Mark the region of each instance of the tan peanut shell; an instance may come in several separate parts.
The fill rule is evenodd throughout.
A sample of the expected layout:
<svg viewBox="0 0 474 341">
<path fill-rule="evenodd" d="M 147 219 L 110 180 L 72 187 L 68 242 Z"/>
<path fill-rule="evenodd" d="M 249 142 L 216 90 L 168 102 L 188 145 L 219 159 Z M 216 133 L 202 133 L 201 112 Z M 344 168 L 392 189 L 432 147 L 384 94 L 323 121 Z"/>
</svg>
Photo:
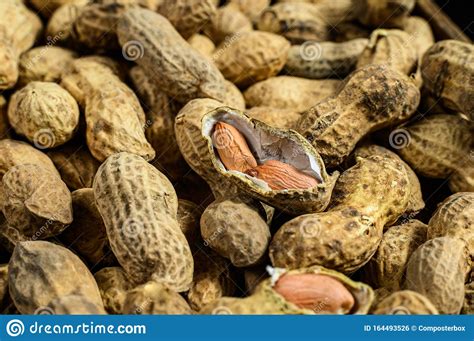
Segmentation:
<svg viewBox="0 0 474 341">
<path fill-rule="evenodd" d="M 201 313 L 217 315 L 222 314 L 257 314 L 261 315 L 276 314 L 317 314 L 321 312 L 321 306 L 324 306 L 324 300 L 321 305 L 316 305 L 313 309 L 301 308 L 286 299 L 274 290 L 275 283 L 277 283 L 279 275 L 262 281 L 251 296 L 244 298 L 223 297 L 204 307 Z M 304 268 L 288 271 L 281 269 L 274 269 L 281 272 L 280 276 L 307 274 L 319 274 L 327 276 L 340 282 L 352 295 L 356 303 L 353 310 L 348 314 L 366 314 L 368 311 L 373 300 L 373 290 L 368 286 L 360 282 L 355 282 L 342 274 L 335 271 L 316 266 L 312 267 Z"/>
<path fill-rule="evenodd" d="M 287 59 L 290 46 L 289 42 L 284 38 L 275 34 L 259 31 L 242 32 L 227 46 L 223 46 L 217 47 L 213 57 L 215 63 L 226 79 L 227 79 L 239 86 L 247 86 L 276 75 L 283 67 Z"/>
<path fill-rule="evenodd" d="M 257 20 L 262 12 L 270 5 L 271 0 L 230 0 L 229 3 L 235 7 L 243 13 L 249 18 L 253 21 Z"/>
<path fill-rule="evenodd" d="M 60 174 L 62 179 L 71 190 L 75 190 L 92 187 L 93 179 L 100 164 L 91 154 L 86 146 L 81 144 L 69 144 L 48 152 L 48 156 L 50 157 Z"/>
<path fill-rule="evenodd" d="M 360 55 L 369 42 L 364 38 L 359 38 L 338 43 L 334 42 L 307 42 L 302 45 L 293 45 L 290 49 L 287 61 L 285 65 L 285 69 L 290 75 L 313 79 L 330 78 L 342 78 L 348 75 L 355 67 Z"/>
<path fill-rule="evenodd" d="M 211 161 L 214 172 L 212 176 L 216 181 L 216 186 L 223 189 L 229 184 L 236 186 L 246 195 L 289 213 L 293 214 L 322 211 L 327 205 L 335 182 L 339 174 L 335 172 L 330 176 L 326 171 L 325 166 L 318 154 L 303 137 L 292 130 L 282 130 L 269 126 L 262 122 L 250 118 L 240 111 L 225 107 L 221 107 L 203 116 L 201 120 L 201 134 L 199 139 L 206 141 L 203 152 L 207 159 Z M 271 188 L 270 184 L 255 177 L 247 174 L 234 171 L 228 171 L 219 158 L 215 150 L 219 141 L 213 142 L 212 136 L 214 125 L 218 122 L 224 122 L 232 125 L 243 134 L 258 164 L 262 164 L 271 160 L 286 163 L 288 167 L 293 167 L 295 172 L 301 172 L 303 176 L 307 176 L 313 180 L 309 186 L 304 188 L 288 187 L 283 190 L 275 190 Z M 288 183 L 296 179 L 290 178 L 286 179 L 282 178 L 274 178 L 279 183 Z M 225 137 L 221 142 L 225 144 Z M 286 173 L 282 171 L 280 175 Z"/>
<path fill-rule="evenodd" d="M 386 148 L 376 145 L 365 145 L 356 149 L 355 156 L 368 157 L 372 155 L 380 155 L 385 157 L 392 158 L 403 165 L 407 173 L 409 181 L 410 197 L 410 201 L 406 210 L 405 214 L 412 215 L 417 213 L 425 207 L 420 182 L 416 174 L 410 166 L 401 159 L 398 155 Z"/>
<path fill-rule="evenodd" d="M 36 309 L 45 307 L 53 300 L 70 294 L 83 295 L 90 301 L 103 309 L 102 302 L 98 288 L 93 276 L 78 257 L 66 248 L 46 241 L 28 241 L 17 244 L 9 264 L 9 291 L 15 305 L 22 314 L 33 314 Z"/>
<path fill-rule="evenodd" d="M 45 18 L 49 18 L 60 6 L 67 4 L 73 4 L 77 2 L 79 0 L 31 0 L 30 2 L 33 7 Z"/>
<path fill-rule="evenodd" d="M 408 178 L 406 171 L 401 163 L 392 158 L 379 155 L 375 155 L 364 158 L 358 156 L 357 164 L 344 172 L 337 181 L 332 194 L 331 203 L 328 212 L 301 215 L 283 224 L 274 236 L 270 246 L 269 253 L 273 266 L 293 269 L 315 265 L 319 265 L 346 273 L 351 273 L 366 264 L 376 251 L 382 237 L 383 229 L 386 224 L 394 221 L 405 211 L 409 201 Z"/>
<path fill-rule="evenodd" d="M 452 195 L 445 199 L 439 206 L 429 221 L 427 235 L 429 239 L 446 236 L 459 238 L 465 241 L 467 246 L 468 252 L 472 258 L 474 255 L 474 223 L 473 219 L 474 215 L 474 193 L 470 192 L 461 192 Z"/>
<path fill-rule="evenodd" d="M 413 114 L 419 104 L 420 93 L 417 87 L 405 76 L 383 65 L 370 65 L 352 72 L 347 78 L 337 94 L 320 102 L 304 113 L 297 125 L 297 131 L 309 140 L 322 157 L 328 167 L 332 167 L 341 163 L 353 149 L 358 141 L 368 133 L 408 118 Z"/>
<path fill-rule="evenodd" d="M 228 260 L 220 256 L 209 248 L 201 248 L 193 254 L 195 262 L 195 270 L 193 278 L 193 282 L 187 295 L 187 300 L 191 308 L 196 311 L 200 311 L 205 306 L 215 300 L 225 296 L 232 296 L 236 290 L 235 277 L 234 270 Z"/>
<path fill-rule="evenodd" d="M 425 117 L 421 120 L 400 128 L 400 131 L 406 135 L 406 142 L 398 148 L 398 152 L 401 156 L 417 173 L 427 177 L 447 179 L 450 175 L 457 174 L 464 179 L 465 186 L 474 188 L 474 178 L 471 178 L 463 176 L 469 168 L 474 169 L 474 160 L 470 156 L 473 128 L 469 124 L 469 122 L 458 116 L 445 114 L 439 114 Z"/>
<path fill-rule="evenodd" d="M 409 34 L 411 38 L 410 40 L 412 44 L 416 47 L 418 54 L 419 59 L 421 65 L 421 60 L 425 52 L 435 43 L 435 39 L 429 22 L 425 19 L 421 17 L 415 16 L 409 16 L 404 20 L 403 24 L 402 29 Z"/>
<path fill-rule="evenodd" d="M 440 99 L 445 107 L 453 110 L 460 111 L 466 115 L 472 120 L 474 120 L 474 48 L 472 44 L 454 40 L 445 40 L 436 43 L 424 54 L 421 65 L 421 69 L 424 85 L 436 99 Z"/>
<path fill-rule="evenodd" d="M 59 82 L 64 71 L 70 62 L 78 56 L 74 51 L 59 47 L 46 45 L 47 46 L 36 47 L 21 55 L 19 62 L 19 76 L 18 85 L 23 86 L 33 81 L 46 82 Z"/>
<path fill-rule="evenodd" d="M 311 40 L 314 41 L 325 41 L 329 39 L 329 28 L 325 19 L 321 14 L 318 6 L 308 3 L 296 2 L 294 3 L 279 3 L 266 8 L 261 14 L 257 24 L 258 30 L 266 31 L 282 35 L 293 43 L 296 44 Z"/>
<path fill-rule="evenodd" d="M 154 159 L 155 152 L 146 139 L 144 134 L 145 116 L 138 99 L 133 91 L 114 74 L 112 69 L 95 60 L 86 60 L 78 59 L 72 63 L 72 68 L 62 80 L 62 84 L 76 99 L 80 105 L 84 107 L 87 128 L 86 133 L 87 144 L 92 154 L 97 160 L 102 161 L 112 154 L 124 151 L 137 154 L 148 160 Z"/>
<path fill-rule="evenodd" d="M 186 173 L 189 169 L 182 156 L 179 150 L 174 132 L 174 123 L 176 114 L 178 110 L 175 103 L 162 91 L 160 87 L 146 72 L 143 68 L 136 66 L 130 70 L 130 76 L 144 107 L 147 120 L 145 126 L 145 136 L 155 151 L 157 155 L 152 163 L 168 177 L 173 180 L 177 180 Z"/>
<path fill-rule="evenodd" d="M 418 60 L 418 55 L 417 50 L 413 48 L 413 39 L 409 34 L 401 30 L 393 29 L 377 29 L 372 32 L 368 44 L 359 56 L 357 63 L 356 68 L 360 68 L 367 65 L 373 64 L 386 65 L 392 69 L 404 74 L 409 75 L 413 73 L 417 70 Z"/>
<path fill-rule="evenodd" d="M 42 23 L 38 16 L 28 9 L 22 2 L 14 0 L 5 0 L 0 2 L 0 13 L 2 13 L 0 20 L 0 91 L 14 87 L 19 75 L 18 68 L 18 63 L 20 54 L 26 51 L 33 46 L 42 29 Z"/>
<path fill-rule="evenodd" d="M 206 36 L 202 34 L 196 34 L 192 35 L 187 41 L 191 46 L 192 47 L 206 57 L 211 58 L 213 54 L 216 47 L 212 40 Z"/>
<path fill-rule="evenodd" d="M 353 21 L 343 21 L 338 23 L 334 29 L 333 38 L 335 42 L 344 42 L 355 39 L 363 38 L 368 39 L 371 33 L 371 31 L 369 28 L 365 27 L 358 23 Z"/>
<path fill-rule="evenodd" d="M 114 0 L 112 1 L 107 1 L 91 2 L 81 8 L 73 24 L 73 36 L 75 40 L 86 48 L 100 51 L 108 49 L 114 50 L 119 48 L 116 30 L 110 27 L 117 27 L 118 20 L 122 17 L 127 8 L 131 6 L 127 1 L 120 1 Z"/>
<path fill-rule="evenodd" d="M 167 286 L 158 282 L 150 281 L 131 290 L 127 293 L 123 307 L 122 314 L 136 314 L 138 315 L 151 314 L 155 315 L 160 314 L 173 315 L 177 314 L 180 315 L 191 314 L 192 311 L 185 299 Z"/>
<path fill-rule="evenodd" d="M 158 8 L 158 13 L 159 13 L 168 19 L 181 35 L 185 39 L 187 39 L 196 33 L 198 33 L 205 24 L 213 19 L 216 15 L 216 7 L 212 0 L 163 0 Z"/>
<path fill-rule="evenodd" d="M 417 248 L 427 240 L 427 226 L 418 220 L 411 220 L 404 224 L 390 227 L 384 234 L 375 254 L 366 265 L 365 270 L 368 278 L 375 287 L 385 287 L 398 290 L 403 286 L 406 266 L 411 255 Z"/>
<path fill-rule="evenodd" d="M 72 192 L 73 223 L 58 237 L 62 242 L 84 259 L 86 263 L 93 267 L 114 265 L 116 261 L 115 257 L 110 248 L 104 223 L 95 203 L 94 193 L 92 188 L 84 188 Z"/>
<path fill-rule="evenodd" d="M 10 101 L 8 111 L 9 122 L 18 134 L 23 135 L 39 149 L 52 148 L 63 144 L 71 139 L 76 130 L 79 123 L 79 108 L 75 99 L 64 89 L 56 83 L 48 82 L 31 82 L 13 95 Z"/>
<path fill-rule="evenodd" d="M 291 109 L 281 109 L 277 107 L 257 106 L 249 109 L 244 112 L 250 117 L 256 119 L 276 128 L 287 129 L 292 129 L 300 117 L 299 113 Z"/>
<path fill-rule="evenodd" d="M 200 219 L 201 233 L 205 245 L 210 247 L 222 256 L 230 260 L 233 265 L 237 267 L 244 267 L 253 265 L 260 261 L 265 255 L 270 239 L 270 231 L 269 227 L 259 214 L 257 210 L 243 202 L 239 200 L 226 199 L 214 202 L 205 209 Z"/>
<path fill-rule="evenodd" d="M 459 314 L 463 304 L 464 298 L 464 280 L 466 271 L 465 256 L 465 243 L 460 239 L 448 237 L 440 237 L 429 240 L 417 249 L 410 258 L 407 268 L 405 285 L 408 290 L 415 291 L 427 297 L 438 310 L 440 314 Z"/>
<path fill-rule="evenodd" d="M 82 10 L 89 2 L 89 0 L 75 0 L 72 2 L 63 4 L 54 11 L 48 21 L 45 34 L 53 39 L 59 44 L 74 47 L 75 42 L 72 37 L 73 31 L 73 26 L 75 21 L 80 14 Z"/>
<path fill-rule="evenodd" d="M 297 111 L 300 112 L 307 110 L 320 101 L 334 94 L 341 84 L 340 80 L 325 79 L 327 80 L 311 80 L 299 77 L 285 76 L 278 76 L 269 78 L 263 81 L 256 83 L 250 87 L 243 93 L 248 107 L 261 106 L 266 106 Z"/>
<path fill-rule="evenodd" d="M 125 301 L 127 293 L 130 290 L 134 287 L 121 267 L 107 267 L 100 270 L 93 275 L 97 283 L 105 309 L 110 314 L 121 314 L 123 310 L 123 305 Z"/>
<path fill-rule="evenodd" d="M 8 139 L 2 139 L 0 142 L 0 180 L 8 170 L 15 166 L 26 164 L 35 164 L 50 172 L 60 178 L 60 176 L 54 164 L 48 156 L 39 150 L 24 142 Z"/>
<path fill-rule="evenodd" d="M 428 298 L 414 291 L 404 290 L 392 293 L 374 306 L 372 313 L 378 315 L 437 315 L 438 311 L 429 300 Z"/>
<path fill-rule="evenodd" d="M 377 27 L 381 26 L 388 27 L 398 27 L 402 25 L 404 20 L 414 8 L 416 1 L 414 0 L 365 0 L 361 1 L 353 1 L 354 5 L 354 11 L 357 19 L 363 24 L 368 26 Z"/>
<path fill-rule="evenodd" d="M 67 187 L 56 174 L 51 172 L 37 164 L 21 164 L 11 168 L 3 177 L 0 192 L 2 196 L 1 207 L 3 213 L 9 226 L 19 231 L 21 235 L 32 238 L 32 240 L 43 239 L 60 234 L 72 221 L 72 210 L 71 195 Z"/>
<path fill-rule="evenodd" d="M 223 100 L 225 95 L 224 78 L 215 65 L 207 60 L 204 56 L 193 49 L 178 33 L 167 19 L 151 11 L 143 9 L 129 9 L 121 19 L 117 29 L 120 42 L 124 50 L 127 43 L 131 46 L 136 45 L 142 53 L 134 61 L 147 70 L 154 69 L 154 79 L 160 83 L 164 92 L 182 102 L 186 102 L 194 98 L 207 97 Z M 162 67 L 155 68 L 156 64 Z"/>
<path fill-rule="evenodd" d="M 218 9 L 216 14 L 210 22 L 204 28 L 205 34 L 216 44 L 224 43 L 221 48 L 231 44 L 235 40 L 244 32 L 248 32 L 253 30 L 252 23 L 249 17 L 248 17 L 239 10 L 238 7 L 230 3 L 219 8 Z"/>
<path fill-rule="evenodd" d="M 98 305 L 87 297 L 83 295 L 70 294 L 70 295 L 62 296 L 54 299 L 48 304 L 47 309 L 49 309 L 56 315 L 102 315 L 106 313 L 102 304 Z"/>
<path fill-rule="evenodd" d="M 185 237 L 181 230 L 177 221 L 178 202 L 175 191 L 168 179 L 160 172 L 142 158 L 136 155 L 128 153 L 118 153 L 108 158 L 100 167 L 95 177 L 93 187 L 98 208 L 104 221 L 112 250 L 129 277 L 139 284 L 155 278 L 178 292 L 187 290 L 191 284 L 193 271 L 193 262 L 191 252 Z"/>
</svg>

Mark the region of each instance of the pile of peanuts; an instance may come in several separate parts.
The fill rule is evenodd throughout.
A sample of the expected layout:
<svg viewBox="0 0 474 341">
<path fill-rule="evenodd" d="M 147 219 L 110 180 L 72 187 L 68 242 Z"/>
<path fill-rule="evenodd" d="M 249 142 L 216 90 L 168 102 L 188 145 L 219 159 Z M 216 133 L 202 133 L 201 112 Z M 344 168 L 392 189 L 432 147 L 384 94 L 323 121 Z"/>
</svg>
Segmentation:
<svg viewBox="0 0 474 341">
<path fill-rule="evenodd" d="M 0 0 L 0 311 L 7 314 L 474 314 L 474 46 L 465 39 L 436 40 L 428 18 L 417 16 L 415 0 L 277 0 Z"/>
</svg>

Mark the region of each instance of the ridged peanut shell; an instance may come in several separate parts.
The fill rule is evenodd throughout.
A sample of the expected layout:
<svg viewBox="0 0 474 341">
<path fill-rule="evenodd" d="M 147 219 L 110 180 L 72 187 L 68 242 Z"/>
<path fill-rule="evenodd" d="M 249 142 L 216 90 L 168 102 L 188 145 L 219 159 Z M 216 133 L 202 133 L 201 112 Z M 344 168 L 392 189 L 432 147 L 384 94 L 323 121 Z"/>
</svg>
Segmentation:
<svg viewBox="0 0 474 341">
<path fill-rule="evenodd" d="M 183 232 L 193 252 L 202 245 L 202 242 L 200 230 L 200 218 L 202 214 L 202 210 L 200 206 L 195 203 L 188 200 L 183 199 L 179 199 L 178 202 L 177 220 L 180 226 L 181 231 Z"/>
<path fill-rule="evenodd" d="M 252 23 L 248 17 L 244 14 L 235 6 L 230 4 L 218 8 L 216 15 L 213 18 L 204 28 L 204 33 L 216 44 L 223 43 L 222 47 L 228 46 L 244 32 L 248 32 L 253 30 Z"/>
<path fill-rule="evenodd" d="M 150 281 L 131 290 L 127 293 L 122 312 L 124 314 L 133 314 L 144 315 L 148 314 L 155 315 L 187 315 L 192 313 L 192 311 L 185 299 L 167 286 L 158 282 Z"/>
<path fill-rule="evenodd" d="M 460 239 L 448 237 L 440 237 L 429 240 L 417 249 L 411 256 L 407 266 L 406 279 L 405 285 L 408 290 L 415 291 L 427 297 L 438 310 L 440 314 L 459 314 L 463 304 L 464 298 L 464 282 L 466 270 L 465 257 L 465 243 Z"/>
<path fill-rule="evenodd" d="M 67 3 L 62 5 L 56 9 L 49 19 L 46 29 L 46 35 L 56 40 L 58 44 L 74 47 L 75 41 L 72 37 L 74 23 L 80 14 L 82 10 L 89 2 L 89 0 L 74 0 L 74 2 Z"/>
<path fill-rule="evenodd" d="M 180 102 L 184 103 L 195 98 L 214 98 L 218 100 L 223 100 L 225 91 L 224 78 L 216 66 L 195 50 L 182 38 L 167 19 L 160 15 L 144 9 L 129 9 L 121 19 L 117 28 L 120 43 L 124 48 L 127 43 L 138 45 L 143 53 L 134 61 L 145 69 L 153 69 L 155 72 L 153 77 L 162 87 L 163 91 Z"/>
<path fill-rule="evenodd" d="M 356 156 L 367 157 L 374 155 L 380 155 L 383 157 L 393 158 L 396 162 L 401 163 L 404 167 L 408 176 L 410 193 L 410 201 L 406 210 L 405 214 L 413 214 L 418 212 L 424 208 L 425 204 L 423 198 L 423 194 L 421 188 L 420 182 L 415 172 L 411 169 L 409 165 L 402 160 L 398 155 L 388 149 L 381 146 L 375 145 L 366 145 L 360 147 L 356 149 L 355 154 Z"/>
<path fill-rule="evenodd" d="M 54 299 L 48 304 L 47 309 L 49 309 L 56 315 L 102 315 L 106 313 L 102 304 L 98 305 L 87 297 L 83 295 L 70 294 L 70 295 L 62 296 Z"/>
<path fill-rule="evenodd" d="M 257 20 L 263 10 L 269 6 L 271 1 L 269 0 L 230 0 L 229 3 L 238 9 L 253 21 Z"/>
<path fill-rule="evenodd" d="M 104 221 L 111 248 L 121 265 L 132 280 L 138 283 L 142 283 L 155 278 L 178 292 L 187 290 L 191 284 L 193 271 L 193 260 L 188 243 L 178 224 L 177 219 L 178 202 L 175 191 L 168 179 L 154 167 L 138 156 L 130 153 L 117 153 L 106 160 L 99 169 L 94 180 L 93 188 L 98 208 Z"/>
<path fill-rule="evenodd" d="M 202 34 L 196 34 L 192 35 L 187 41 L 191 46 L 192 47 L 206 57 L 211 58 L 216 47 L 212 40 L 206 36 Z"/>
<path fill-rule="evenodd" d="M 59 47 L 46 45 L 47 46 L 36 47 L 21 55 L 19 62 L 19 78 L 18 82 L 21 87 L 33 81 L 46 82 L 59 82 L 64 71 L 70 62 L 78 56 L 74 51 Z"/>
<path fill-rule="evenodd" d="M 263 122 L 270 126 L 282 129 L 292 129 L 300 117 L 299 113 L 293 110 L 289 109 L 282 109 L 277 107 L 257 106 L 246 110 L 246 115 L 252 118 Z"/>
<path fill-rule="evenodd" d="M 411 220 L 404 224 L 390 227 L 384 234 L 376 252 L 365 267 L 365 271 L 369 280 L 377 287 L 384 287 L 393 288 L 396 290 L 401 288 L 404 283 L 405 270 L 409 259 L 412 253 L 427 240 L 427 225 L 417 220 Z"/>
<path fill-rule="evenodd" d="M 0 189 L 1 199 L 1 208 L 9 226 L 19 231 L 22 235 L 32 238 L 32 240 L 43 239 L 60 234 L 72 221 L 72 202 L 71 195 L 67 187 L 56 174 L 51 172 L 37 164 L 23 164 L 12 167 L 3 177 Z"/>
<path fill-rule="evenodd" d="M 45 18 L 49 18 L 59 7 L 65 4 L 73 4 L 78 1 L 76 0 L 30 0 L 31 5 Z"/>
<path fill-rule="evenodd" d="M 329 40 L 329 28 L 327 22 L 320 13 L 320 9 L 314 4 L 299 2 L 293 3 L 279 3 L 266 8 L 261 14 L 257 24 L 258 29 L 260 30 L 282 35 L 293 43 L 301 43 L 305 41 L 324 41 Z"/>
<path fill-rule="evenodd" d="M 56 175 L 59 177 L 58 171 L 50 158 L 45 154 L 39 150 L 24 142 L 8 139 L 2 139 L 0 142 L 0 180 L 6 172 L 12 167 L 24 164 L 36 164 Z"/>
<path fill-rule="evenodd" d="M 79 108 L 75 99 L 64 89 L 55 83 L 49 82 L 31 82 L 13 95 L 9 103 L 8 114 L 10 124 L 18 134 L 23 135 L 39 149 L 52 148 L 63 144 L 71 139 L 77 128 L 79 123 Z"/>
<path fill-rule="evenodd" d="M 357 62 L 356 68 L 360 68 L 366 65 L 373 64 L 387 65 L 389 67 L 404 74 L 409 75 L 415 72 L 417 68 L 418 56 L 417 50 L 413 48 L 413 38 L 407 33 L 401 30 L 391 29 L 378 29 L 373 31 L 369 39 L 369 43 L 361 53 Z"/>
<path fill-rule="evenodd" d="M 397 150 L 401 156 L 417 173 L 427 177 L 436 178 L 447 178 L 459 168 L 465 167 L 466 161 L 469 161 L 469 154 L 471 150 L 472 141 L 473 127 L 470 127 L 469 122 L 456 115 L 440 114 L 425 117 L 419 121 L 400 128 L 406 137 L 406 142 Z"/>
<path fill-rule="evenodd" d="M 93 275 L 97 283 L 105 309 L 110 314 L 121 314 L 123 310 L 123 305 L 125 301 L 127 293 L 130 290 L 135 286 L 131 283 L 123 269 L 119 267 L 107 267 L 100 270 Z"/>
<path fill-rule="evenodd" d="M 205 209 L 200 219 L 201 233 L 202 237 L 206 246 L 209 246 L 222 256 L 230 260 L 235 267 L 244 267 L 253 265 L 260 261 L 265 254 L 270 240 L 270 228 L 262 218 L 257 210 L 243 202 L 239 200 L 228 199 L 214 202 Z"/>
<path fill-rule="evenodd" d="M 212 0 L 163 0 L 158 8 L 158 13 L 166 17 L 181 35 L 185 39 L 191 37 L 194 33 L 198 33 L 204 25 L 215 17 L 217 9 Z"/>
<path fill-rule="evenodd" d="M 467 248 L 471 257 L 474 257 L 474 193 L 470 192 L 461 192 L 452 195 L 445 199 L 438 207 L 429 222 L 427 235 L 429 239 L 446 236 L 460 238 L 466 242 Z"/>
<path fill-rule="evenodd" d="M 215 301 L 204 308 L 200 313 L 207 314 L 213 314 L 217 315 L 222 314 L 256 314 L 260 315 L 277 314 L 309 314 L 309 315 L 318 313 L 317 309 L 313 310 L 300 308 L 287 300 L 273 289 L 274 285 L 279 277 L 267 279 L 260 283 L 256 290 L 251 296 L 244 298 L 237 298 L 225 297 Z M 367 314 L 374 297 L 372 289 L 367 285 L 363 283 L 353 281 L 344 275 L 333 270 L 326 269 L 318 266 L 304 268 L 288 271 L 281 269 L 274 269 L 282 271 L 281 275 L 304 274 L 319 274 L 329 276 L 341 282 L 350 292 L 353 296 L 355 301 L 354 309 L 349 314 Z"/>
<path fill-rule="evenodd" d="M 201 120 L 201 139 L 207 141 L 206 149 L 213 166 L 214 175 L 221 179 L 218 186 L 223 188 L 229 184 L 236 186 L 244 193 L 253 198 L 292 214 L 298 214 L 321 211 L 325 209 L 329 202 L 333 187 L 339 173 L 335 172 L 331 175 L 327 174 L 324 164 L 319 155 L 302 136 L 292 130 L 277 129 L 257 120 L 250 118 L 240 111 L 226 107 L 221 107 L 205 115 Z M 258 165 L 268 160 L 277 160 L 288 164 L 294 167 L 299 171 L 317 180 L 318 184 L 309 188 L 301 189 L 292 188 L 281 190 L 273 190 L 266 182 L 246 174 L 235 171 L 228 171 L 214 149 L 215 145 L 212 139 L 213 128 L 217 121 L 227 123 L 232 125 L 243 134 Z M 287 179 L 279 179 L 283 182 Z"/>
<path fill-rule="evenodd" d="M 299 112 L 305 111 L 327 97 L 334 95 L 341 84 L 339 80 L 328 79 L 322 80 L 312 80 L 299 77 L 287 76 L 279 76 L 266 79 L 251 86 L 243 93 L 248 107 L 263 106 L 268 106 L 283 109 L 293 110 Z"/>
<path fill-rule="evenodd" d="M 435 43 L 431 48 L 427 50 L 422 59 L 421 68 L 424 85 L 436 99 L 440 99 L 445 107 L 450 109 L 463 112 L 472 120 L 474 120 L 474 48 L 472 44 L 454 40 L 446 40 Z"/>
<path fill-rule="evenodd" d="M 78 257 L 66 248 L 46 241 L 29 241 L 20 243 L 16 246 L 9 264 L 9 290 L 15 305 L 22 314 L 33 314 L 36 309 L 45 307 L 54 299 L 72 294 L 83 295 L 99 307 L 103 307 L 99 291 L 93 276 Z"/>
<path fill-rule="evenodd" d="M 293 45 L 290 49 L 288 59 L 285 65 L 285 69 L 290 75 L 313 79 L 330 78 L 342 78 L 348 75 L 356 66 L 358 59 L 362 52 L 368 44 L 368 40 L 364 38 L 359 38 L 339 43 L 333 42 L 307 42 L 300 45 Z"/>
<path fill-rule="evenodd" d="M 404 20 L 402 29 L 406 32 L 411 36 L 412 42 L 417 48 L 418 56 L 420 61 L 425 52 L 435 43 L 434 35 L 429 22 L 425 19 L 421 17 L 415 16 L 410 16 Z"/>
<path fill-rule="evenodd" d="M 338 93 L 320 102 L 304 113 L 298 123 L 296 130 L 311 142 L 313 146 L 320 154 L 328 167 L 333 167 L 341 163 L 354 148 L 358 141 L 369 133 L 390 125 L 407 119 L 415 112 L 420 100 L 420 92 L 413 82 L 407 77 L 395 71 L 384 65 L 368 65 L 351 73 L 345 80 Z"/>
<path fill-rule="evenodd" d="M 372 313 L 378 315 L 437 315 L 438 311 L 429 300 L 428 298 L 414 291 L 406 290 L 398 291 L 391 294 L 375 305 L 373 309 Z"/>
<path fill-rule="evenodd" d="M 252 31 L 239 34 L 228 46 L 224 45 L 218 47 L 214 53 L 213 60 L 226 79 L 242 87 L 247 86 L 276 75 L 284 66 L 290 46 L 289 42 L 284 38 L 275 34 L 259 31 Z"/>
<path fill-rule="evenodd" d="M 6 100 L 3 96 L 0 95 L 0 140 L 8 139 L 10 137 L 11 133 L 11 129 L 10 125 L 8 121 L 8 117 L 7 112 L 8 104 Z"/>
</svg>

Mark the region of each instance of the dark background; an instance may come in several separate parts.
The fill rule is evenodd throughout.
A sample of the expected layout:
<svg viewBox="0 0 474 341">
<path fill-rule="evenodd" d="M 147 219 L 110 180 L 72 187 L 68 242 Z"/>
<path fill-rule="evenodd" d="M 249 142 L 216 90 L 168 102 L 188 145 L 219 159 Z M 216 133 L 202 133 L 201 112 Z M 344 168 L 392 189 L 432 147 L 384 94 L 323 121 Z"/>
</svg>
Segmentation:
<svg viewBox="0 0 474 341">
<path fill-rule="evenodd" d="M 471 39 L 474 39 L 474 4 L 473 0 L 437 0 L 436 2 L 442 9 Z"/>
</svg>

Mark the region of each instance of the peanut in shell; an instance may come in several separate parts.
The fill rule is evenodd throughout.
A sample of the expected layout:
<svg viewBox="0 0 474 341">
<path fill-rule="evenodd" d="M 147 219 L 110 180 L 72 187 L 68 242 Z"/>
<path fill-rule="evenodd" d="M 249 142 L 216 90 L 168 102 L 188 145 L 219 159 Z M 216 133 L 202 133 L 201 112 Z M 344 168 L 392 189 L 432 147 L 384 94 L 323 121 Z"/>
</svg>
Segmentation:
<svg viewBox="0 0 474 341">
<path fill-rule="evenodd" d="M 109 314 L 121 314 L 123 310 L 123 306 L 126 298 L 127 292 L 135 287 L 130 281 L 123 269 L 119 267 L 105 267 L 94 274 L 94 277 L 97 283 L 103 301 L 104 307 Z"/>
<path fill-rule="evenodd" d="M 228 46 L 218 47 L 214 53 L 214 57 L 215 63 L 226 79 L 241 87 L 245 87 L 260 81 L 276 75 L 283 67 L 287 59 L 290 46 L 289 42 L 283 37 L 268 32 L 258 31 L 252 31 L 248 32 L 240 33 Z"/>
<path fill-rule="evenodd" d="M 459 111 L 465 114 L 471 121 L 474 120 L 474 48 L 472 44 L 454 40 L 445 40 L 436 43 L 425 52 L 421 64 L 421 69 L 424 85 L 435 98 L 441 100 L 444 106 L 452 110 Z"/>
<path fill-rule="evenodd" d="M 214 202 L 205 209 L 200 219 L 201 233 L 205 245 L 210 247 L 222 256 L 230 260 L 233 265 L 237 267 L 244 267 L 253 265 L 260 261 L 265 255 L 270 239 L 270 230 L 268 225 L 262 218 L 256 209 L 239 200 L 226 199 Z"/>
<path fill-rule="evenodd" d="M 360 139 L 369 133 L 387 126 L 407 119 L 415 112 L 420 100 L 420 93 L 417 87 L 411 82 L 409 78 L 383 65 L 369 65 L 351 73 L 345 80 L 343 85 L 338 93 L 320 102 L 304 113 L 297 125 L 297 131 L 309 140 L 322 157 L 328 167 L 333 167 L 341 163 L 349 154 Z"/>
<path fill-rule="evenodd" d="M 427 241 L 414 252 L 410 258 L 407 267 L 405 286 L 409 290 L 415 291 L 427 297 L 433 304 L 441 314 L 459 314 L 463 304 L 464 298 L 464 283 L 466 272 L 465 242 L 457 238 L 447 237 L 439 237 Z"/>
<path fill-rule="evenodd" d="M 326 269 L 318 266 L 313 267 L 290 270 L 290 271 L 279 269 L 282 275 L 267 279 L 260 283 L 255 292 L 250 296 L 243 298 L 224 297 L 213 302 L 205 307 L 201 311 L 202 314 L 211 314 L 215 315 L 224 314 L 253 314 L 264 315 L 284 314 L 311 315 L 320 313 L 327 303 L 324 301 L 316 305 L 311 309 L 298 307 L 296 304 L 288 301 L 275 290 L 275 284 L 281 276 L 285 276 L 311 274 L 328 276 L 335 280 L 339 281 L 350 293 L 353 296 L 355 303 L 354 309 L 349 312 L 351 314 L 367 314 L 373 299 L 373 292 L 370 287 L 360 282 L 355 282 L 343 275 L 333 270 Z"/>
<path fill-rule="evenodd" d="M 287 76 L 277 76 L 258 82 L 251 86 L 243 93 L 248 107 L 263 106 L 267 106 L 281 109 L 292 110 L 298 112 L 303 112 L 327 97 L 334 95 L 341 83 L 339 80 L 328 79 L 324 80 L 312 80 L 299 77 Z"/>
<path fill-rule="evenodd" d="M 91 302 L 103 309 L 102 302 L 98 288 L 93 276 L 78 257 L 66 248 L 46 241 L 28 241 L 17 244 L 9 264 L 9 286 L 10 294 L 15 305 L 22 314 L 33 314 L 37 309 L 46 307 L 53 300 L 70 294 L 83 295 Z"/>
<path fill-rule="evenodd" d="M 139 156 L 129 153 L 117 153 L 106 160 L 99 169 L 94 180 L 94 193 L 99 211 L 104 221 L 111 248 L 120 264 L 132 281 L 141 284 L 153 279 L 160 281 L 178 292 L 188 290 L 192 280 L 193 268 L 193 260 L 188 243 L 178 224 L 177 219 L 178 202 L 175 191 L 168 179 L 154 167 Z"/>
<path fill-rule="evenodd" d="M 195 98 L 213 98 L 219 100 L 224 100 L 225 93 L 224 78 L 215 65 L 211 63 L 202 55 L 193 49 L 179 34 L 167 19 L 149 10 L 135 8 L 127 11 L 121 19 L 117 29 L 119 41 L 123 47 L 137 45 L 143 53 L 134 60 L 145 69 L 152 69 L 156 71 L 154 77 L 160 84 L 164 92 L 173 97 L 180 102 L 186 102 Z"/>
</svg>

